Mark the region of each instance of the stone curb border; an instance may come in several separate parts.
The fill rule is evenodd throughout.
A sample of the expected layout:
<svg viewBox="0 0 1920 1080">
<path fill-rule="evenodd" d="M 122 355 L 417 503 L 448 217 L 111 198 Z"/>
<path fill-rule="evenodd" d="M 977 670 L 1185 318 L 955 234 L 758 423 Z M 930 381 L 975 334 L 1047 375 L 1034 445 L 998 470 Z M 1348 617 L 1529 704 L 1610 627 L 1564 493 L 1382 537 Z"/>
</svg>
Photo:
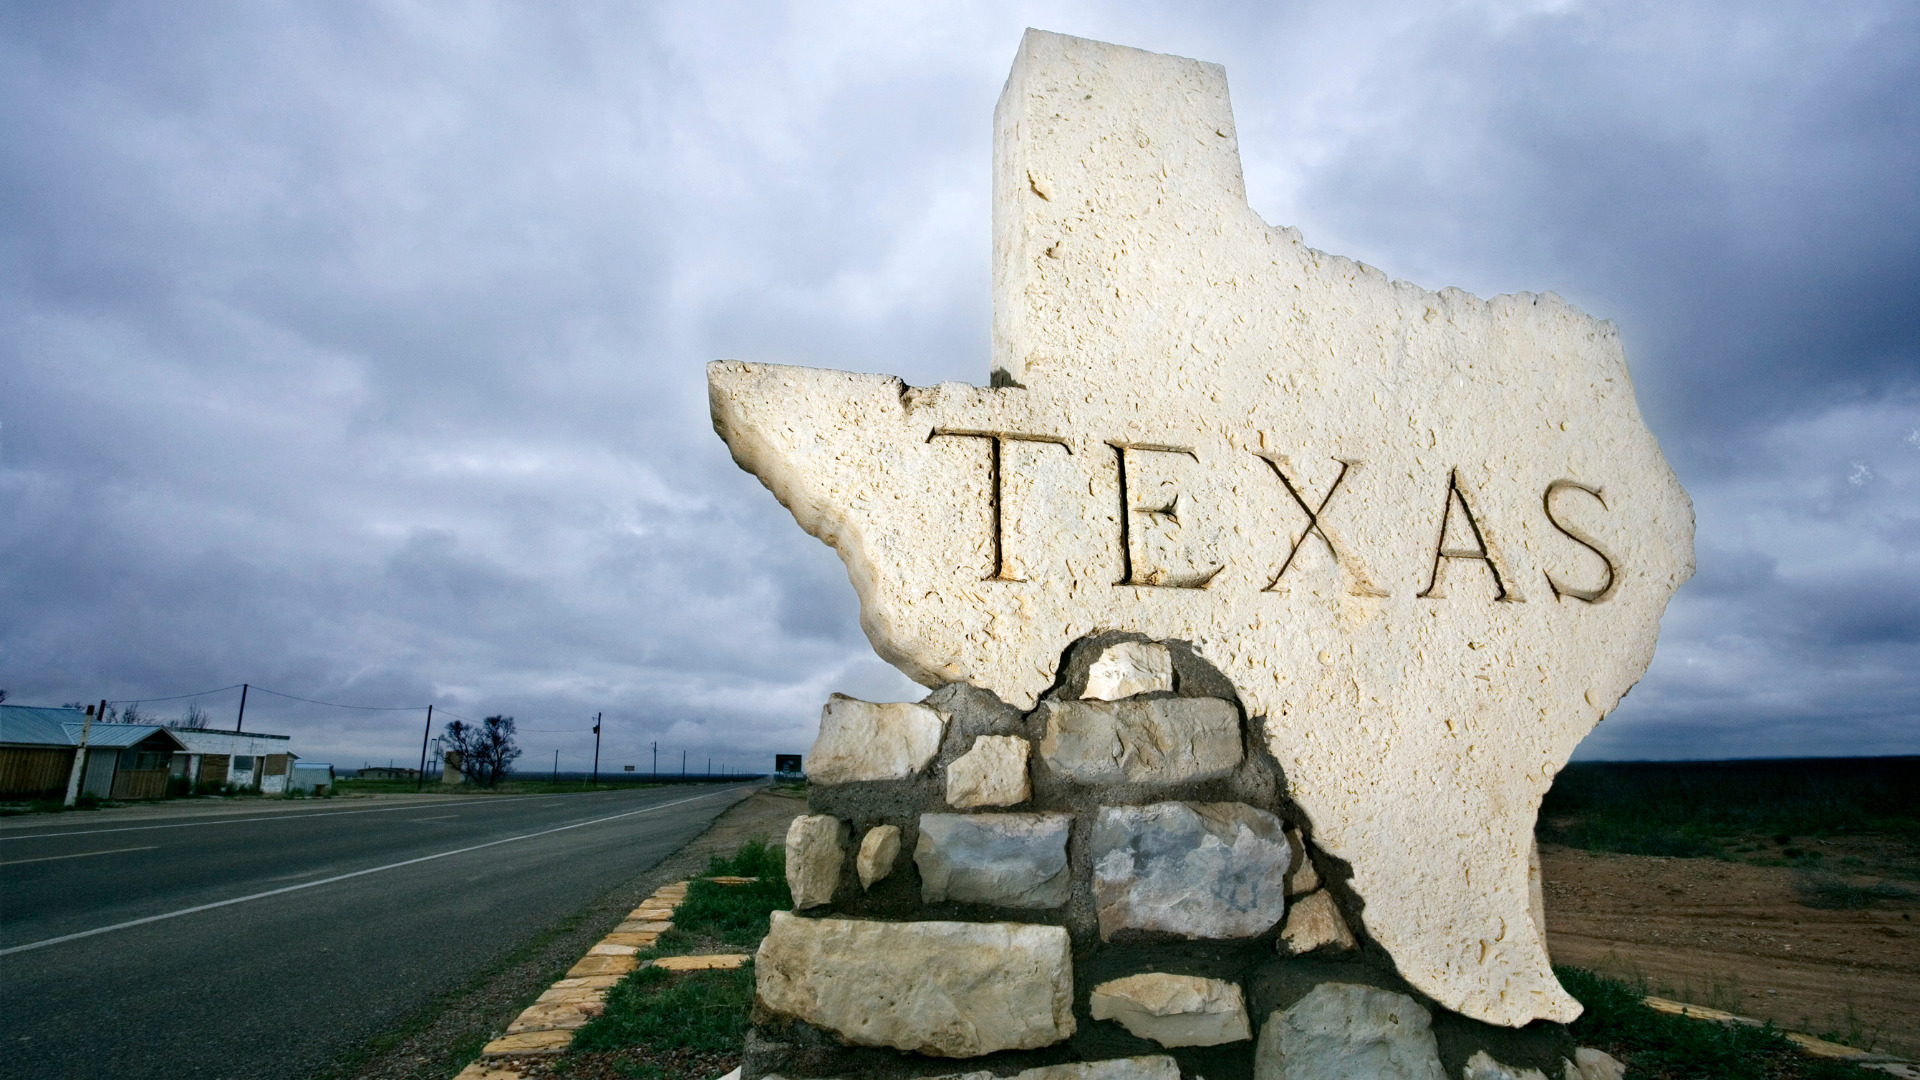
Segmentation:
<svg viewBox="0 0 1920 1080">
<path fill-rule="evenodd" d="M 1801 1033 L 1783 1030 L 1779 1034 L 1812 1056 L 1843 1060 L 1862 1067 L 1876 1069 L 1909 1080 L 1920 1080 L 1920 1069 L 1906 1059 L 1874 1053 Z M 1765 1026 L 1765 1021 L 1711 1008 L 1652 996 L 1643 998 L 1645 1004 L 1656 1011 L 1673 1015 L 1721 1023 L 1755 1027 Z"/>
<path fill-rule="evenodd" d="M 681 880 L 658 888 L 511 1023 L 504 1034 L 485 1045 L 479 1058 L 456 1075 L 455 1080 L 520 1080 L 520 1073 L 506 1064 L 492 1064 L 489 1060 L 512 1056 L 556 1055 L 569 1049 L 575 1032 L 603 1011 L 607 992 L 628 974 L 647 964 L 672 971 L 729 970 L 743 966 L 751 957 L 746 954 L 713 954 L 657 958 L 642 965 L 635 954 L 654 945 L 661 934 L 672 928 L 672 914 L 686 896 L 691 880 Z M 726 886 L 752 883 L 756 878 L 721 875 L 703 879 Z"/>
</svg>

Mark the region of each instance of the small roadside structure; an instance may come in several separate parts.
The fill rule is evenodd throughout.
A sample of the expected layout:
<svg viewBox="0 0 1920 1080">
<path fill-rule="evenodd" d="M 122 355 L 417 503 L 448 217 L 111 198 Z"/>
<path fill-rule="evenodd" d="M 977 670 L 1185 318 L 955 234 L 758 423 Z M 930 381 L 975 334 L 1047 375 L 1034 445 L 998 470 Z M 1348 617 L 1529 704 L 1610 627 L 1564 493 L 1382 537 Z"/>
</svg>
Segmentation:
<svg viewBox="0 0 1920 1080">
<path fill-rule="evenodd" d="M 391 780 L 414 781 L 419 780 L 420 772 L 417 768 L 405 767 L 363 767 L 354 774 L 354 778 L 362 780 Z"/>
<path fill-rule="evenodd" d="M 59 798 L 64 794 L 84 730 L 87 736 L 80 794 L 121 801 L 164 798 L 174 758 L 187 748 L 170 728 L 144 724 L 87 723 L 87 715 L 80 709 L 0 705 L 0 798 Z"/>
<path fill-rule="evenodd" d="M 287 780 L 287 791 L 292 792 L 301 792 L 313 795 L 321 795 L 331 791 L 336 783 L 334 767 L 329 763 L 318 763 L 299 762 L 293 766 Z"/>
<path fill-rule="evenodd" d="M 230 785 L 245 788 L 258 788 L 262 794 L 281 794 L 287 791 L 290 772 L 298 757 L 289 751 L 290 737 L 276 734 L 203 729 L 168 729 L 184 746 L 186 753 L 177 763 L 172 775 L 186 778 L 195 787 Z"/>
</svg>

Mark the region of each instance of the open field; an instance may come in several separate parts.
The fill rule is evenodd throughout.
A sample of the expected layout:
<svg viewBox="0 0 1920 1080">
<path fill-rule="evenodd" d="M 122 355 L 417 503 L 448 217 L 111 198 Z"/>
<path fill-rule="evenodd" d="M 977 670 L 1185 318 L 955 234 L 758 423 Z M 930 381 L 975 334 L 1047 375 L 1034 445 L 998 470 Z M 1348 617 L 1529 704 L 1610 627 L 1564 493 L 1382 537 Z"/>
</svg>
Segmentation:
<svg viewBox="0 0 1920 1080">
<path fill-rule="evenodd" d="M 1920 758 L 1843 761 L 1574 765 L 1564 772 L 1543 809 L 1540 833 L 1550 947 L 1556 962 L 1645 982 L 1650 992 L 1772 1021 L 1783 1027 L 1894 1053 L 1920 1056 L 1920 836 Z"/>
</svg>

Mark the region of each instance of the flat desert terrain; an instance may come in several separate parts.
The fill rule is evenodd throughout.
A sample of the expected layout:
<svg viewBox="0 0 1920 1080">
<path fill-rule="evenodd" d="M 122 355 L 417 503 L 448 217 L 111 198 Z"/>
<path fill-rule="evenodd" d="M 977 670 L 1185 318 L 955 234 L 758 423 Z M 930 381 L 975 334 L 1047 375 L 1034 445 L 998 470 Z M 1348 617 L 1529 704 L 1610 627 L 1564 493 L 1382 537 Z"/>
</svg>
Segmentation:
<svg viewBox="0 0 1920 1080">
<path fill-rule="evenodd" d="M 1710 858 L 1673 858 L 1601 853 L 1543 844 L 1541 850 L 1550 949 L 1555 962 L 1619 977 L 1644 979 L 1652 993 L 1775 1022 L 1779 1026 L 1903 1056 L 1920 1056 L 1920 899 L 1883 899 L 1854 910 L 1821 909 L 1804 903 L 1805 878 L 1791 868 L 1747 865 Z M 1880 879 L 1864 876 L 1855 883 L 1869 886 Z"/>
</svg>

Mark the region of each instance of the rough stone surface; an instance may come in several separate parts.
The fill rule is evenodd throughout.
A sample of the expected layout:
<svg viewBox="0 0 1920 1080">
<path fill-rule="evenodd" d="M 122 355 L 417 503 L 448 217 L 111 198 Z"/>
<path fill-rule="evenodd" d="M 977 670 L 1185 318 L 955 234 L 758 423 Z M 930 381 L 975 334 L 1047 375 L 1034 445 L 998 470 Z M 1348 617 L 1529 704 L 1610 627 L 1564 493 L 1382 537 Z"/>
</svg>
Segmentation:
<svg viewBox="0 0 1920 1080">
<path fill-rule="evenodd" d="M 1252 1038 L 1250 1024 L 1241 987 L 1234 983 L 1218 979 L 1154 972 L 1130 976 L 1095 986 L 1090 995 L 1091 1014 L 1095 1020 L 1116 1020 L 1132 1034 L 1171 1047 L 1220 1045 Z"/>
<path fill-rule="evenodd" d="M 1172 657 L 1165 645 L 1151 642 L 1125 641 L 1107 647 L 1090 667 L 1083 698 L 1112 701 L 1140 694 L 1174 690 Z"/>
<path fill-rule="evenodd" d="M 1074 1063 L 1028 1069 L 1018 1073 L 1014 1080 L 1180 1080 L 1180 1071 L 1174 1059 L 1164 1056 L 1145 1056 L 1132 1058 L 1093 1062 Z"/>
<path fill-rule="evenodd" d="M 830 815 L 802 815 L 794 818 L 789 826 L 785 842 L 785 873 L 796 911 L 831 903 L 844 861 L 848 831 L 846 823 Z"/>
<path fill-rule="evenodd" d="M 1060 927 L 997 923 L 926 922 L 890 923 L 803 918 L 776 911 L 755 960 L 757 1002 L 767 1010 L 834 1031 L 852 1043 L 947 1057 L 973 1057 L 1009 1049 L 1034 1049 L 1059 1042 L 1074 1034 L 1072 960 L 1068 933 Z"/>
<path fill-rule="evenodd" d="M 1031 798 L 1031 785 L 1028 774 L 1029 743 L 1023 737 L 986 735 L 976 738 L 971 748 L 947 767 L 946 798 L 949 805 L 960 808 L 988 806 L 1012 806 Z"/>
<path fill-rule="evenodd" d="M 891 873 L 901 849 L 901 830 L 895 825 L 880 825 L 869 830 L 862 839 L 856 861 L 856 870 L 863 889 L 868 889 Z"/>
<path fill-rule="evenodd" d="M 1108 939 L 1121 930 L 1162 932 L 1193 938 L 1240 938 L 1263 934 L 1281 919 L 1285 905 L 1284 881 L 1289 855 L 1281 823 L 1271 814 L 1242 804 L 1169 802 L 1133 807 L 1103 807 L 1092 832 L 1093 886 L 1101 937 Z"/>
<path fill-rule="evenodd" d="M 1462 1080 L 1550 1080 L 1546 1075 L 1538 1069 L 1510 1067 L 1496 1060 L 1485 1051 L 1480 1051 L 1468 1060 L 1462 1074 Z"/>
<path fill-rule="evenodd" d="M 1623 1064 L 1603 1051 L 1593 1048 L 1582 1047 L 1577 1050 L 1572 1065 L 1579 1075 L 1569 1076 L 1567 1080 L 1624 1080 L 1626 1069 Z"/>
<path fill-rule="evenodd" d="M 1073 886 L 1066 852 L 1072 818 L 1065 814 L 922 814 L 914 857 L 921 879 L 922 899 L 927 903 L 953 901 L 1021 908 L 1055 908 L 1066 902 Z"/>
<path fill-rule="evenodd" d="M 1040 754 L 1048 769 L 1084 784 L 1136 783 L 1166 785 L 1226 777 L 1241 763 L 1243 752 L 1239 715 L 1232 703 L 1214 698 L 1159 698 L 1127 701 L 1046 701 L 1041 708 L 1045 732 L 1040 741 Z"/>
<path fill-rule="evenodd" d="M 901 779 L 920 773 L 937 752 L 945 726 L 945 716 L 924 705 L 913 703 L 871 703 L 835 693 L 823 709 L 820 732 L 804 763 L 810 781 L 824 784 Z"/>
<path fill-rule="evenodd" d="M 1254 1080 L 1446 1080 L 1426 1010 L 1406 996 L 1355 984 L 1325 983 L 1286 1010 L 1274 1012 L 1262 1026 L 1255 1055 Z"/>
<path fill-rule="evenodd" d="M 1298 829 L 1288 829 L 1286 835 L 1290 853 L 1290 867 L 1287 877 L 1287 893 L 1289 897 L 1296 896 L 1311 892 L 1320 886 L 1319 876 L 1306 847 L 1305 841 Z"/>
<path fill-rule="evenodd" d="M 1321 890 L 1294 901 L 1289 910 L 1280 940 L 1280 948 L 1284 954 L 1299 955 L 1325 947 L 1338 951 L 1355 949 L 1357 942 L 1329 892 Z"/>
<path fill-rule="evenodd" d="M 1539 800 L 1573 749 L 1647 669 L 1666 602 L 1693 571 L 1691 505 L 1641 418 L 1616 329 L 1547 292 L 1480 299 L 1454 288 L 1433 292 L 1307 246 L 1295 230 L 1269 226 L 1247 205 L 1224 69 L 1210 64 L 1031 30 L 1024 39 L 995 114 L 993 385 L 910 388 L 894 377 L 724 361 L 708 368 L 712 416 L 734 457 L 846 563 L 875 650 L 924 685 L 968 681 L 1026 709 L 1052 684 L 1065 646 L 1100 629 L 1189 642 L 1229 676 L 1328 854 L 1353 870 L 1347 885 L 1365 901 L 1369 931 L 1415 986 L 1448 1007 L 1502 1025 L 1575 1018 L 1580 1009 L 1552 977 L 1544 940 L 1528 916 L 1527 849 Z"/>
</svg>

